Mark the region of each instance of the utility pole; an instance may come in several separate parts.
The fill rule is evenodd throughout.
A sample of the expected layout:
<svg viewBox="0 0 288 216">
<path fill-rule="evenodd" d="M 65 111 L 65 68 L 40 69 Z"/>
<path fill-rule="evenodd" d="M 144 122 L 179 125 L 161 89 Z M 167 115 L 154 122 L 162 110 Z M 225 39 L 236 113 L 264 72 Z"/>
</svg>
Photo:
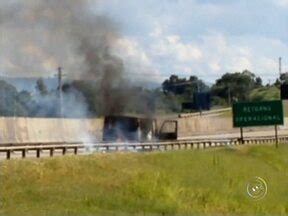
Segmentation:
<svg viewBox="0 0 288 216">
<path fill-rule="evenodd" d="M 200 98 L 201 88 L 200 84 L 200 80 L 197 80 L 197 89 L 199 94 L 197 98 L 198 100 Z M 199 108 L 200 116 L 202 116 L 202 105 L 203 104 L 199 103 Z"/>
<path fill-rule="evenodd" d="M 283 58 L 279 57 L 279 73 L 280 77 L 279 78 L 281 77 L 282 71 L 282 59 Z"/>
<path fill-rule="evenodd" d="M 231 90 L 229 84 L 228 86 L 228 102 L 229 108 L 231 105 Z"/>
<path fill-rule="evenodd" d="M 61 117 L 63 117 L 62 101 L 62 76 L 63 76 L 62 72 L 62 68 L 60 67 L 58 67 L 58 88 L 59 104 L 59 117 L 63 118 Z"/>
</svg>

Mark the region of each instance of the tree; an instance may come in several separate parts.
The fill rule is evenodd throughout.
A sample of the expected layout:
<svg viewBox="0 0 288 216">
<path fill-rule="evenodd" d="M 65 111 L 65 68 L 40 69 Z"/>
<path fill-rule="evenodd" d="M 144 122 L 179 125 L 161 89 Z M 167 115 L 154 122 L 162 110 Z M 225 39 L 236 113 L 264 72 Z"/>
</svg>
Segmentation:
<svg viewBox="0 0 288 216">
<path fill-rule="evenodd" d="M 209 88 L 200 78 L 199 80 L 197 76 L 190 76 L 188 80 L 185 78 L 180 79 L 179 77 L 175 75 L 171 75 L 169 79 L 165 80 L 162 84 L 162 88 L 164 93 L 168 93 L 168 92 L 172 93 L 176 95 L 181 95 L 187 98 L 191 98 L 194 92 L 201 91 L 205 91 L 209 90 Z"/>
<path fill-rule="evenodd" d="M 212 93 L 214 97 L 218 97 L 226 100 L 227 104 L 228 104 L 234 101 L 243 101 L 248 100 L 249 96 L 249 94 L 253 89 L 258 88 L 262 86 L 262 81 L 260 77 L 256 77 L 253 73 L 247 70 L 242 71 L 244 72 L 228 73 L 224 74 L 220 79 L 216 80 L 216 82 L 212 87 Z"/>
<path fill-rule="evenodd" d="M 263 87 L 263 83 L 261 78 L 260 77 L 256 77 L 255 84 L 257 88 Z"/>
<path fill-rule="evenodd" d="M 175 94 L 183 94 L 185 90 L 185 85 L 187 85 L 187 83 L 186 79 L 181 79 L 176 75 L 171 75 L 169 79 L 164 81 L 162 84 L 162 86 L 164 93 L 173 92 Z"/>
<path fill-rule="evenodd" d="M 27 116 L 29 112 L 26 106 L 26 105 L 31 98 L 26 98 L 25 97 L 25 101 L 21 101 L 20 98 L 23 99 L 20 95 L 24 96 L 24 92 L 18 93 L 17 89 L 12 85 L 6 82 L 1 80 L 0 83 L 0 115 L 5 116 Z M 27 97 L 27 92 L 25 94 Z"/>
<path fill-rule="evenodd" d="M 40 94 L 40 95 L 44 96 L 48 94 L 47 86 L 45 84 L 42 78 L 39 78 L 36 83 L 36 89 Z"/>
<path fill-rule="evenodd" d="M 280 76 L 280 82 L 286 84 L 288 84 L 288 72 L 284 73 L 283 72 Z"/>
</svg>

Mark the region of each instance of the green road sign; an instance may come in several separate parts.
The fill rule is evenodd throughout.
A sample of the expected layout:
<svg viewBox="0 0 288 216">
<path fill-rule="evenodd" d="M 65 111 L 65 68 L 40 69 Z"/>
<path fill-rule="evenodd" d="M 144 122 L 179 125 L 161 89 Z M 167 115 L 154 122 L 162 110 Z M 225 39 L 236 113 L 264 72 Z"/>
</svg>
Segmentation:
<svg viewBox="0 0 288 216">
<path fill-rule="evenodd" d="M 237 103 L 233 104 L 233 126 L 236 127 L 244 127 L 257 126 L 280 125 L 284 125 L 283 110 L 282 101 L 278 100 L 280 101 L 267 101 L 263 102 L 243 103 Z"/>
</svg>

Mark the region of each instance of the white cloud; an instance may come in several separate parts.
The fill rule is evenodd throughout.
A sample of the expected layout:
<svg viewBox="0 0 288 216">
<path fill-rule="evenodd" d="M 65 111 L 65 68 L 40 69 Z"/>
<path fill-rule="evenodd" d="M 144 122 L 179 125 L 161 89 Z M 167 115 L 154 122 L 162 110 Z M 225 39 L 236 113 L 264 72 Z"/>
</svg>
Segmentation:
<svg viewBox="0 0 288 216">
<path fill-rule="evenodd" d="M 288 7 L 288 0 L 274 0 L 275 3 L 279 6 L 284 7 Z"/>
<path fill-rule="evenodd" d="M 209 72 L 213 74 L 221 73 L 245 70 L 246 69 L 251 69 L 251 62 L 252 54 L 250 49 L 246 47 L 243 47 L 229 40 L 229 37 L 222 34 L 216 33 L 211 33 L 211 34 L 203 36 L 200 42 L 200 46 L 203 51 L 204 58 L 205 60 L 203 64 L 207 63 L 210 67 L 211 71 Z"/>
<path fill-rule="evenodd" d="M 214 61 L 216 62 L 210 61 L 212 62 L 208 63 L 208 65 L 211 70 L 216 72 L 220 72 L 221 68 L 220 64 L 218 63 L 220 62 Z"/>
<path fill-rule="evenodd" d="M 202 53 L 200 49 L 196 46 L 195 46 L 191 43 L 186 43 L 182 41 L 180 36 L 178 35 L 170 35 L 166 36 L 160 35 L 158 33 L 157 37 L 155 37 L 156 41 L 157 42 L 152 45 L 152 50 L 154 51 L 155 55 L 157 55 L 165 58 L 166 57 L 171 56 L 176 59 L 180 62 L 186 62 L 197 61 L 201 59 L 202 57 Z"/>
<path fill-rule="evenodd" d="M 118 39 L 115 45 L 114 50 L 115 54 L 121 55 L 121 57 L 125 59 L 129 59 L 129 61 L 136 61 L 140 63 L 141 64 L 148 65 L 150 64 L 150 60 L 148 58 L 146 54 L 142 48 L 139 44 L 135 39 L 127 38 L 122 38 Z"/>
<path fill-rule="evenodd" d="M 283 70 L 287 72 L 288 68 L 285 65 L 285 59 L 288 59 L 288 45 L 285 37 L 287 34 L 287 14 L 285 10 L 288 5 L 288 0 L 239 1 L 221 0 L 217 1 L 213 0 L 160 0 L 155 3 L 155 0 L 137 1 L 139 0 L 128 1 L 114 0 L 113 3 L 106 1 L 106 10 L 109 14 L 113 14 L 117 19 L 122 18 L 123 23 L 129 26 L 123 31 L 138 41 L 141 48 L 146 54 L 151 63 L 151 67 L 159 71 L 164 75 L 168 75 L 175 73 L 187 75 L 192 74 L 205 78 L 213 80 L 224 73 L 244 70 L 248 69 L 259 75 L 277 77 L 277 60 L 279 56 L 283 56 Z"/>
<path fill-rule="evenodd" d="M 279 56 L 283 56 L 283 71 L 287 71 L 288 53 L 287 55 L 288 45 L 286 41 L 287 30 L 286 26 L 287 14 L 283 8 L 288 8 L 288 0 L 238 1 L 223 0 L 219 1 L 210 0 L 206 1 L 196 0 L 159 0 L 155 4 L 155 0 L 140 1 L 136 0 L 129 0 L 125 1 L 119 0 L 101 0 L 101 4 L 94 6 L 95 13 L 100 13 L 112 17 L 120 24 L 123 37 L 119 39 L 114 48 L 114 52 L 123 59 L 127 72 L 137 77 L 162 81 L 162 76 L 168 76 L 173 73 L 183 74 L 188 76 L 192 74 L 208 79 L 213 80 L 224 73 L 249 69 L 258 75 L 265 74 L 277 75 L 277 60 Z M 38 50 L 34 48 L 33 44 L 23 48 L 21 55 L 17 56 L 18 65 L 25 65 L 27 61 L 31 62 L 28 69 L 37 74 L 40 69 L 44 69 L 54 75 L 56 66 L 60 64 L 64 65 L 66 71 L 82 71 L 82 66 L 75 69 L 75 65 L 83 65 L 83 59 L 70 56 L 73 51 L 74 47 L 55 46 L 53 53 L 45 53 L 41 48 L 42 42 L 34 40 L 33 34 L 22 32 L 13 31 L 13 34 L 2 33 L 0 40 L 1 51 L 0 56 L 1 69 L 5 72 L 9 68 L 17 74 L 16 60 L 12 58 L 13 52 L 21 47 L 17 44 L 17 35 L 31 39 L 38 46 Z M 65 50 L 65 62 L 58 54 Z M 49 38 L 50 44 L 60 44 L 52 38 Z M 45 41 L 45 36 L 40 38 Z M 9 41 L 13 41 L 12 45 Z"/>
<path fill-rule="evenodd" d="M 135 38 L 124 37 L 119 39 L 118 39 L 113 48 L 113 53 L 118 56 L 122 59 L 125 66 L 126 74 L 131 80 L 136 80 L 144 82 L 151 81 L 158 82 L 162 82 L 164 78 L 160 72 L 155 65 L 153 65 L 145 50 L 144 49 Z"/>
<path fill-rule="evenodd" d="M 151 68 L 156 68 L 164 75 L 168 76 L 174 73 L 184 76 L 196 75 L 208 81 L 212 81 L 216 78 L 227 72 L 242 71 L 246 69 L 256 73 L 256 75 L 263 75 L 265 81 L 265 76 L 276 77 L 278 74 L 273 72 L 277 70 L 277 56 L 273 56 L 278 52 L 280 56 L 280 53 L 288 49 L 287 45 L 278 40 L 262 37 L 241 36 L 241 38 L 226 34 L 214 32 L 209 32 L 194 40 L 185 40 L 178 35 L 168 33 L 164 30 L 158 28 L 152 32 L 157 32 L 157 34 L 150 34 L 151 40 L 148 44 L 143 44 L 142 49 L 150 60 Z"/>
</svg>

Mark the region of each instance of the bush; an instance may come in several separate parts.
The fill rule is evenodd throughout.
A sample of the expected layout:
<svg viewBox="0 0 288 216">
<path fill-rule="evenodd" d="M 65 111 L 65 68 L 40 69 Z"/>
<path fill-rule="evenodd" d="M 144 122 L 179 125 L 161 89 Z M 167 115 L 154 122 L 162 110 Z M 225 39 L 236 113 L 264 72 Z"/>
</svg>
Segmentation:
<svg viewBox="0 0 288 216">
<path fill-rule="evenodd" d="M 277 87 L 273 86 L 268 86 L 270 87 L 264 87 L 255 89 L 250 93 L 249 98 L 250 101 L 261 101 L 272 100 L 276 100 L 280 99 L 280 91 Z"/>
</svg>

